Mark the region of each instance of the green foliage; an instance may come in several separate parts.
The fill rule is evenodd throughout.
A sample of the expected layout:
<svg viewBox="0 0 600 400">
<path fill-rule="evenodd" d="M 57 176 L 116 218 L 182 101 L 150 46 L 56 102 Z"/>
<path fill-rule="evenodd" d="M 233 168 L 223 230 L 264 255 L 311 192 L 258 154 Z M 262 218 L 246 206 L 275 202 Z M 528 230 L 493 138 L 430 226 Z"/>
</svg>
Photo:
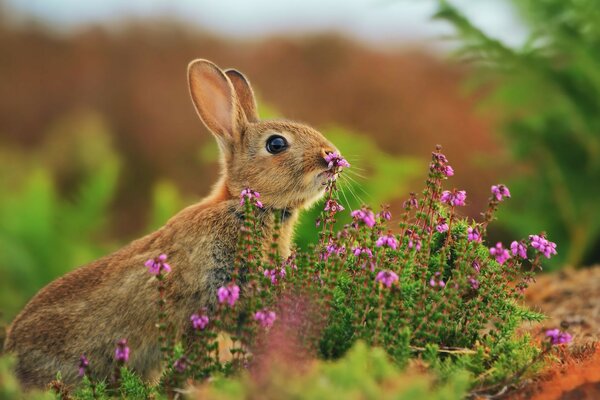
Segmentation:
<svg viewBox="0 0 600 400">
<path fill-rule="evenodd" d="M 370 348 L 362 342 L 357 342 L 344 357 L 334 362 L 321 361 L 311 366 L 309 370 L 301 373 L 283 364 L 278 364 L 269 370 L 268 378 L 261 381 L 248 374 L 244 374 L 241 379 L 219 379 L 211 385 L 200 389 L 201 397 L 221 400 L 259 397 L 263 398 L 326 399 L 338 398 L 351 399 L 424 399 L 430 400 L 441 399 L 448 400 L 464 398 L 467 392 L 469 379 L 464 372 L 456 373 L 443 384 L 436 385 L 433 379 L 427 375 L 403 372 L 391 363 L 384 351 L 378 348 Z"/>
<path fill-rule="evenodd" d="M 64 122 L 51 138 L 44 153 L 27 155 L 15 149 L 5 149 L 8 162 L 0 164 L 0 218 L 0 251 L 4 255 L 0 261 L 0 304 L 7 319 L 12 319 L 18 309 L 41 287 L 74 267 L 99 257 L 114 246 L 101 235 L 106 232 L 108 221 L 108 207 L 115 193 L 120 163 L 107 139 L 107 133 L 97 116 L 85 114 Z M 60 169 L 61 157 L 69 157 L 79 165 L 80 176 L 76 178 L 80 183 L 75 192 L 61 196 L 57 182 L 51 171 Z M 89 151 L 88 146 L 94 147 L 94 151 Z"/>
<path fill-rule="evenodd" d="M 456 29 L 461 45 L 460 55 L 476 62 L 480 74 L 474 81 L 480 86 L 492 87 L 488 97 L 489 103 L 496 105 L 495 114 L 500 113 L 508 143 L 514 158 L 518 163 L 517 173 L 510 186 L 516 200 L 500 214 L 501 221 L 521 235 L 530 233 L 540 226 L 544 226 L 559 243 L 559 256 L 554 262 L 554 267 L 565 264 L 576 266 L 600 261 L 598 246 L 600 242 L 600 209 L 597 205 L 600 190 L 600 155 L 600 51 L 600 12 L 596 0 L 570 1 L 550 0 L 546 1 L 526 0 L 513 0 L 514 4 L 524 17 L 531 32 L 531 38 L 519 48 L 511 48 L 477 28 L 448 1 L 439 1 L 438 17 L 450 22 Z"/>
</svg>

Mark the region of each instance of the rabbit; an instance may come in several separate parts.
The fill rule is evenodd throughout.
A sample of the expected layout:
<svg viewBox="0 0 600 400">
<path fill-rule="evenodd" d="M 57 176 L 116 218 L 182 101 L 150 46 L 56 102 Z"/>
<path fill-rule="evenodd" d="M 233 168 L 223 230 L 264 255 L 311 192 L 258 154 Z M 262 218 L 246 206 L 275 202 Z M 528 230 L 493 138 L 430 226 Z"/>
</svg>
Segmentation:
<svg viewBox="0 0 600 400">
<path fill-rule="evenodd" d="M 111 254 L 72 271 L 41 289 L 17 316 L 8 329 L 5 350 L 16 355 L 15 373 L 25 389 L 45 387 L 60 371 L 63 381 L 70 385 L 78 383 L 78 361 L 83 352 L 88 357 L 92 375 L 100 379 L 109 377 L 114 367 L 114 354 L 116 342 L 125 337 L 131 349 L 128 365 L 146 380 L 156 376 L 161 356 L 158 340 L 156 300 L 158 295 L 155 279 L 144 266 L 145 261 L 166 253 L 172 269 L 165 277 L 167 322 L 181 328 L 188 327 L 190 315 L 204 307 L 213 308 L 217 305 L 217 289 L 228 283 L 232 272 L 242 213 L 240 194 L 243 189 L 250 188 L 259 192 L 263 207 L 259 217 L 263 238 L 271 237 L 276 213 L 281 215 L 281 230 L 278 242 L 279 252 L 284 257 L 289 254 L 293 231 L 299 212 L 323 196 L 325 184 L 332 171 L 325 157 L 339 150 L 318 131 L 303 124 L 286 120 L 260 120 L 252 88 L 245 76 L 234 69 L 222 70 L 210 61 L 197 58 L 188 65 L 188 85 L 192 100 L 200 119 L 217 140 L 220 150 L 221 174 L 211 193 L 201 201 L 180 211 L 161 228 Z"/>
</svg>

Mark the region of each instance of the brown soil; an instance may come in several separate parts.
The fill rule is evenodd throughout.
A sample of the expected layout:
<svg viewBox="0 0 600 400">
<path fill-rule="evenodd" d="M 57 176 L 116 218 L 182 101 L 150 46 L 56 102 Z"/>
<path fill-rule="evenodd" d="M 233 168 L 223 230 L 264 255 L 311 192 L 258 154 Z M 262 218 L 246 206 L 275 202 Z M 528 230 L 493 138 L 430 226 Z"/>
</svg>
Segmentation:
<svg viewBox="0 0 600 400">
<path fill-rule="evenodd" d="M 531 332 L 542 337 L 546 329 L 559 328 L 573 334 L 573 340 L 569 347 L 558 350 L 557 355 L 560 361 L 552 365 L 535 379 L 524 382 L 522 386 L 507 394 L 506 398 L 514 400 L 519 399 L 551 400 L 556 399 L 566 400 L 575 399 L 600 399 L 600 348 L 597 344 L 600 340 L 600 265 L 589 269 L 574 270 L 570 269 L 551 274 L 539 276 L 527 295 L 527 300 L 530 306 L 545 313 L 549 318 L 542 323 L 529 328 Z"/>
</svg>

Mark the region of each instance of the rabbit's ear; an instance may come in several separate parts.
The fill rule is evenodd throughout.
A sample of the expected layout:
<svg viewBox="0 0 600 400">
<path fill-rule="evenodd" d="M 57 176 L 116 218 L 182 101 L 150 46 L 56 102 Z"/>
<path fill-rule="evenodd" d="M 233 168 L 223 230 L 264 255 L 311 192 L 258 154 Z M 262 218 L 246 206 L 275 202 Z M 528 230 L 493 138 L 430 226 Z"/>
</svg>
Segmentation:
<svg viewBox="0 0 600 400">
<path fill-rule="evenodd" d="M 256 122 L 260 119 L 257 110 L 257 106 L 253 90 L 247 78 L 240 72 L 234 69 L 229 69 L 224 71 L 234 86 L 241 108 L 244 112 L 246 119 L 250 122 Z"/>
<path fill-rule="evenodd" d="M 196 109 L 200 117 L 209 130 L 218 138 L 221 145 L 227 145 L 237 141 L 241 130 L 247 121 L 239 104 L 236 93 L 228 77 L 215 64 L 206 60 L 198 59 L 191 62 L 188 67 L 188 83 L 191 96 Z"/>
</svg>

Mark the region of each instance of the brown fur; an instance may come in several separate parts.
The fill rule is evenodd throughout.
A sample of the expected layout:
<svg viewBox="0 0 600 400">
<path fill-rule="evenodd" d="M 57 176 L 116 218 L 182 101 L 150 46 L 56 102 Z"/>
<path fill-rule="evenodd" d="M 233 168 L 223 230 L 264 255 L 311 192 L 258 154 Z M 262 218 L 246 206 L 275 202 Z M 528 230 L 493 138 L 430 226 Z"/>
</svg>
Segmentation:
<svg viewBox="0 0 600 400">
<path fill-rule="evenodd" d="M 78 357 L 85 352 L 90 360 L 90 368 L 97 377 L 109 377 L 112 368 L 115 343 L 122 338 L 127 338 L 131 349 L 130 366 L 147 379 L 157 369 L 160 355 L 157 339 L 156 282 L 143 265 L 146 260 L 165 252 L 172 268 L 166 279 L 168 301 L 167 312 L 169 321 L 180 328 L 189 324 L 190 315 L 203 307 L 215 307 L 217 289 L 230 280 L 241 217 L 239 194 L 243 188 L 249 187 L 260 192 L 264 208 L 258 219 L 265 238 L 271 236 L 275 213 L 285 213 L 279 244 L 281 255 L 288 254 L 298 212 L 323 194 L 324 171 L 328 168 L 323 156 L 336 149 L 320 133 L 304 125 L 288 121 L 259 121 L 252 89 L 244 76 L 235 70 L 221 71 L 216 65 L 204 60 L 195 60 L 188 68 L 190 92 L 199 115 L 218 140 L 222 155 L 222 175 L 211 194 L 201 202 L 183 210 L 167 222 L 165 226 L 114 253 L 75 270 L 45 287 L 28 303 L 9 328 L 5 348 L 17 356 L 16 374 L 25 387 L 43 387 L 60 371 L 66 384 L 77 383 Z M 265 149 L 266 140 L 272 133 L 286 137 L 291 147 L 279 154 L 269 154 Z"/>
</svg>

